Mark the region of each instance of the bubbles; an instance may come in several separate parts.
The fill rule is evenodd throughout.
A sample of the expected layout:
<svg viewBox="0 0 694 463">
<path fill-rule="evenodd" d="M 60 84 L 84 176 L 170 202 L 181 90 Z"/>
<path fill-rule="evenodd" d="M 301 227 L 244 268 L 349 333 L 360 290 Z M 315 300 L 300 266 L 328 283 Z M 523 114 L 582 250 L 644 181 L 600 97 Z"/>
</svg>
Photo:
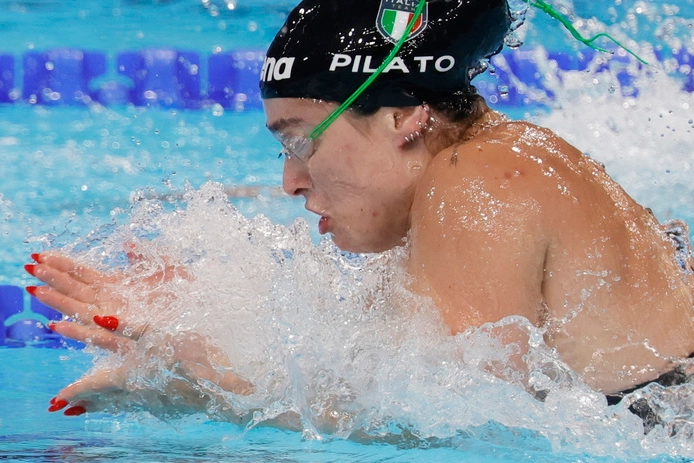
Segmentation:
<svg viewBox="0 0 694 463">
<path fill-rule="evenodd" d="M 523 40 L 520 38 L 512 34 L 510 34 L 505 37 L 504 44 L 508 47 L 512 49 L 516 49 L 521 47 L 523 44 Z"/>
<path fill-rule="evenodd" d="M 216 103 L 212 105 L 211 106 L 211 112 L 213 116 L 220 116 L 224 115 L 224 110 L 223 106 L 217 103 Z"/>
<path fill-rule="evenodd" d="M 524 0 L 508 0 L 507 2 L 512 18 L 514 21 L 512 25 L 512 30 L 516 30 L 525 22 L 525 18 L 529 8 L 529 3 Z"/>
</svg>

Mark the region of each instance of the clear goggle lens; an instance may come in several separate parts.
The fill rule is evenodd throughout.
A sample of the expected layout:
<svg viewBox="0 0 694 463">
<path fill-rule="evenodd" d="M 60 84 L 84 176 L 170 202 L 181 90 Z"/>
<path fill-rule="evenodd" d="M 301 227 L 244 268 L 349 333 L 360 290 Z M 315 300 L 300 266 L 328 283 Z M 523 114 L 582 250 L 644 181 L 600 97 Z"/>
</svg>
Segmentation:
<svg viewBox="0 0 694 463">
<path fill-rule="evenodd" d="M 276 132 L 275 137 L 283 146 L 283 150 L 281 153 L 290 158 L 296 158 L 304 162 L 307 162 L 313 153 L 313 141 L 305 136 L 297 135 L 286 136 Z"/>
</svg>

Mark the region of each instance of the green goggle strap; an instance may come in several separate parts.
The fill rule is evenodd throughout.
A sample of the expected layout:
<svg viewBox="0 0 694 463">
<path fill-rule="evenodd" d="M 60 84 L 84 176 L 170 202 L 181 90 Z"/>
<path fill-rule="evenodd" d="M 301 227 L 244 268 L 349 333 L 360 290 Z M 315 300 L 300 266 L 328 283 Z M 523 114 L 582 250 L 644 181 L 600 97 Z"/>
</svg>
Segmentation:
<svg viewBox="0 0 694 463">
<path fill-rule="evenodd" d="M 314 128 L 308 136 L 308 139 L 313 141 L 323 133 L 373 82 L 393 60 L 398 53 L 409 36 L 416 22 L 423 12 L 427 0 L 420 0 L 416 8 L 413 16 L 407 26 L 402 36 L 393 49 L 376 71 L 348 98 L 325 119 L 316 127 Z"/>
</svg>

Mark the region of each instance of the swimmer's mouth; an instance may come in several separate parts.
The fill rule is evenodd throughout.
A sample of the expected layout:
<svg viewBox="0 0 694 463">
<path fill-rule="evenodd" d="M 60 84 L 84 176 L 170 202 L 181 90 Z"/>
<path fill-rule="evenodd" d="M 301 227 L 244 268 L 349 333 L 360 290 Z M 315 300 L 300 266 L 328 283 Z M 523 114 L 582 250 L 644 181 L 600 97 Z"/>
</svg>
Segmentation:
<svg viewBox="0 0 694 463">
<path fill-rule="evenodd" d="M 330 222 L 330 218 L 322 213 L 324 211 L 311 209 L 307 204 L 306 209 L 315 214 L 320 216 L 318 223 L 318 230 L 321 235 L 323 235 L 329 232 Z"/>
</svg>

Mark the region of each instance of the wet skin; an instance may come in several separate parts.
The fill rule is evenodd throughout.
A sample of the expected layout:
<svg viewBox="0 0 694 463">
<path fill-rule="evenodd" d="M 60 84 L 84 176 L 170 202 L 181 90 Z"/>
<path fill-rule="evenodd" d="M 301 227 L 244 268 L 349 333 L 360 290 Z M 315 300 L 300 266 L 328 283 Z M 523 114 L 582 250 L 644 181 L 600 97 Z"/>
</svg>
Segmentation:
<svg viewBox="0 0 694 463">
<path fill-rule="evenodd" d="M 369 125 L 387 126 L 390 114 L 378 114 L 360 121 L 344 116 L 338 118 L 314 143 L 316 152 L 307 163 L 295 158 L 286 158 L 282 185 L 287 194 L 305 197 L 306 208 L 320 216 L 319 228 L 321 233 L 330 233 L 334 241 L 340 248 L 356 252 L 373 252 L 384 251 L 402 243 L 409 227 L 409 214 L 417 178 L 421 171 L 412 166 L 423 166 L 428 160 L 429 154 L 416 151 L 404 152 L 393 148 L 404 141 L 396 135 L 385 130 L 372 129 Z M 315 103 L 311 100 L 294 100 L 279 99 L 266 101 L 265 106 L 268 113 L 267 124 L 270 129 L 288 135 L 306 135 L 331 112 L 333 105 Z"/>
<path fill-rule="evenodd" d="M 306 163 L 296 159 L 286 160 L 283 185 L 287 194 L 304 196 L 307 209 L 321 215 L 321 232 L 329 232 L 338 246 L 349 251 L 374 252 L 400 245 L 409 234 L 410 256 L 408 267 L 414 279 L 413 290 L 432 297 L 452 333 L 514 315 L 524 316 L 537 326 L 546 329 L 546 342 L 591 386 L 605 392 L 615 392 L 655 378 L 673 368 L 674 362 L 694 351 L 693 278 L 683 274 L 675 259 L 673 245 L 647 210 L 633 201 L 597 164 L 551 132 L 526 123 L 497 121 L 480 127 L 469 139 L 432 151 L 421 138 L 405 143 L 403 138 L 416 130 L 423 117 L 418 110 L 386 108 L 364 119 L 341 116 L 317 142 L 315 155 Z M 333 106 L 309 100 L 281 99 L 265 101 L 268 126 L 305 135 L 323 119 Z"/>
</svg>

